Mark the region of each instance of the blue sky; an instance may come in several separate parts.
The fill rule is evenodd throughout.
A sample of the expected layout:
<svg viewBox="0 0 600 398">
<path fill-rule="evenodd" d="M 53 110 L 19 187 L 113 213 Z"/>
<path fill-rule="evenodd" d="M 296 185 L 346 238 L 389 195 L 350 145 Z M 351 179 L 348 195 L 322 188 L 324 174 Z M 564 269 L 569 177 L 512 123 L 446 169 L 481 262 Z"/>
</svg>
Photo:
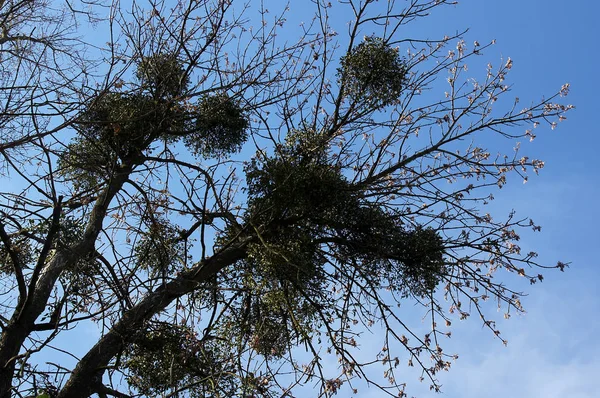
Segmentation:
<svg viewBox="0 0 600 398">
<path fill-rule="evenodd" d="M 595 228 L 600 220 L 600 208 L 596 205 L 600 192 L 600 169 L 595 152 L 600 142 L 592 117 L 600 85 L 595 77 L 597 67 L 595 52 L 600 34 L 600 24 L 596 21 L 600 6 L 592 1 L 567 2 L 555 0 L 461 0 L 458 6 L 446 8 L 425 20 L 420 33 L 436 37 L 470 28 L 465 37 L 467 44 L 476 40 L 483 44 L 495 38 L 497 44 L 484 53 L 485 60 L 498 64 L 509 56 L 515 62 L 509 79 L 516 96 L 531 100 L 556 92 L 566 81 L 572 85 L 567 101 L 577 107 L 555 131 L 545 129 L 532 144 L 524 143 L 523 149 L 530 157 L 543 159 L 547 164 L 538 177 L 533 177 L 524 185 L 515 179 L 494 195 L 493 214 L 505 215 L 514 208 L 518 215 L 530 217 L 542 226 L 542 234 L 523 235 L 523 248 L 540 252 L 540 262 L 552 264 L 559 260 L 573 264 L 565 273 L 547 271 L 545 282 L 526 288 L 530 295 L 523 303 L 528 314 L 500 322 L 501 335 L 510 342 L 506 348 L 474 319 L 452 325 L 453 338 L 445 345 L 447 351 L 460 355 L 449 373 L 440 374 L 444 398 L 544 397 L 595 398 L 597 394 L 596 379 L 600 371 L 600 319 L 600 299 L 596 289 L 600 275 L 596 244 L 599 238 Z M 426 383 L 420 384 L 415 374 L 407 371 L 404 380 L 409 384 L 406 392 L 423 397 L 433 396 Z M 359 343 L 363 352 L 370 353 L 381 348 L 380 339 L 366 338 Z M 381 392 L 360 386 L 359 398 L 381 397 Z M 91 340 L 97 336 L 97 330 L 78 328 L 78 338 L 85 334 Z"/>
<path fill-rule="evenodd" d="M 512 57 L 514 64 L 510 78 L 516 96 L 533 99 L 544 93 L 549 94 L 567 82 L 571 84 L 571 91 L 567 99 L 578 108 L 566 116 L 568 120 L 553 131 L 547 130 L 532 143 L 523 146 L 527 153 L 547 161 L 539 177 L 531 178 L 526 185 L 514 180 L 495 195 L 494 212 L 501 215 L 514 208 L 521 215 L 531 217 L 542 226 L 542 233 L 523 236 L 525 245 L 539 252 L 541 261 L 552 264 L 559 260 L 573 263 L 566 272 L 547 272 L 545 281 L 528 289 L 529 295 L 524 302 L 527 314 L 501 322 L 502 336 L 510 341 L 506 348 L 484 330 L 475 319 L 453 324 L 452 351 L 460 355 L 450 372 L 440 375 L 443 391 L 442 398 L 499 397 L 592 398 L 598 396 L 596 383 L 600 368 L 600 320 L 600 300 L 597 287 L 600 276 L 597 248 L 598 236 L 596 228 L 600 219 L 600 211 L 597 205 L 600 192 L 600 167 L 597 161 L 598 131 L 593 119 L 600 85 L 596 79 L 599 26 L 597 19 L 600 5 L 592 0 L 575 2 L 531 0 L 527 1 L 507 0 L 498 1 L 462 0 L 458 6 L 446 9 L 444 15 L 433 16 L 428 23 L 432 31 L 445 30 L 449 33 L 468 27 L 467 42 L 477 40 L 483 43 L 496 38 L 497 44 L 484 55 L 487 60 L 498 63 L 500 58 Z M 431 396 L 426 386 L 408 378 L 410 395 Z M 358 397 L 382 396 L 374 392 L 363 391 Z"/>
</svg>

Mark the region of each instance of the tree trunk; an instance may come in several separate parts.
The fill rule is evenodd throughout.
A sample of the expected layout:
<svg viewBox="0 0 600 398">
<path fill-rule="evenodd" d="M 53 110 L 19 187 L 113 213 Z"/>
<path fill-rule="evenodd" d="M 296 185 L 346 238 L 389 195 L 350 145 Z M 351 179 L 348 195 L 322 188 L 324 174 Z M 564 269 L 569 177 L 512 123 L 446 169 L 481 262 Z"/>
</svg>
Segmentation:
<svg viewBox="0 0 600 398">
<path fill-rule="evenodd" d="M 38 273 L 38 278 L 29 287 L 27 298 L 23 306 L 17 306 L 9 324 L 2 332 L 0 339 L 0 398 L 10 398 L 12 385 L 16 363 L 15 359 L 19 353 L 23 344 L 33 329 L 36 320 L 46 308 L 48 300 L 59 277 L 63 271 L 73 265 L 79 259 L 86 256 L 94 250 L 95 242 L 102 228 L 102 224 L 111 201 L 124 185 L 133 169 L 133 165 L 124 166 L 117 172 L 104 191 L 97 200 L 91 213 L 81 241 L 65 249 L 58 251 L 50 261 L 39 265 L 41 269 L 33 271 Z"/>
</svg>

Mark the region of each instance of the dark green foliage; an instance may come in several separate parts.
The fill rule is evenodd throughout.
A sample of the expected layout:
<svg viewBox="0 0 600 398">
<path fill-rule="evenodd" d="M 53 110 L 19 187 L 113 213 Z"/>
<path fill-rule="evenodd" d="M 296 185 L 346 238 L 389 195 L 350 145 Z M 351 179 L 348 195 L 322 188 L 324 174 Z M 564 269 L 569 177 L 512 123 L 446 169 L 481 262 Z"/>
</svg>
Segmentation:
<svg viewBox="0 0 600 398">
<path fill-rule="evenodd" d="M 261 166 L 255 161 L 247 166 L 248 189 L 250 198 L 247 222 L 255 227 L 260 240 L 248 246 L 247 257 L 230 271 L 241 273 L 232 280 L 241 280 L 241 286 L 234 282 L 234 288 L 246 292 L 232 309 L 230 323 L 238 325 L 243 344 L 248 345 L 256 352 L 268 358 L 281 358 L 295 342 L 310 338 L 315 331 L 314 324 L 318 308 L 313 304 L 325 300 L 323 269 L 326 259 L 315 239 L 318 227 L 308 219 L 328 211 L 327 194 L 333 202 L 338 195 L 345 195 L 341 188 L 343 184 L 337 173 L 315 162 L 287 159 L 268 159 Z M 266 226 L 271 230 L 267 236 L 259 232 Z M 315 186 L 323 187 L 320 192 Z M 303 171 L 294 173 L 294 169 Z M 290 146 L 289 151 L 296 150 Z"/>
<path fill-rule="evenodd" d="M 345 179 L 340 171 L 326 161 L 317 149 L 305 150 L 312 147 L 310 139 L 296 139 L 305 135 L 295 134 L 293 139 L 283 151 L 283 157 L 266 159 L 261 165 L 256 161 L 248 165 L 247 170 L 249 201 L 248 219 L 250 223 L 277 232 L 262 237 L 256 248 L 250 247 L 249 256 L 255 263 L 255 269 L 271 270 L 264 274 L 291 282 L 294 288 L 317 291 L 323 277 L 323 267 L 326 261 L 322 245 L 326 243 L 333 249 L 336 261 L 344 264 L 361 263 L 364 277 L 372 278 L 372 282 L 389 285 L 410 294 L 421 296 L 429 294 L 439 282 L 444 271 L 443 242 L 434 230 L 421 228 L 411 229 L 405 227 L 399 215 L 388 212 L 362 197 L 363 192 Z"/>
<path fill-rule="evenodd" d="M 362 265 L 362 271 L 365 276 L 372 277 L 378 284 L 386 285 L 407 295 L 428 296 L 437 286 L 445 271 L 443 242 L 435 230 L 428 228 L 407 229 L 398 218 L 385 212 L 372 204 L 368 204 L 351 210 L 343 216 L 341 223 L 331 223 L 337 243 L 336 248 L 342 261 L 357 262 Z"/>
<path fill-rule="evenodd" d="M 12 240 L 12 250 L 16 253 L 20 266 L 28 267 L 35 258 L 35 252 L 32 248 L 28 239 L 23 236 L 18 236 Z M 0 273 L 7 274 L 14 274 L 14 265 L 9 253 L 2 242 L 0 242 Z"/>
<path fill-rule="evenodd" d="M 277 311 L 270 313 L 263 311 L 260 317 L 254 317 L 247 322 L 253 327 L 249 330 L 249 346 L 258 353 L 268 358 L 280 358 L 287 352 L 293 343 L 290 326 L 286 320 L 286 313 Z"/>
<path fill-rule="evenodd" d="M 354 233 L 347 243 L 338 247 L 340 251 L 348 260 L 352 259 L 359 262 L 365 271 L 377 276 L 379 284 L 401 292 L 405 295 L 413 295 L 419 297 L 429 296 L 435 289 L 440 282 L 445 272 L 444 247 L 441 237 L 431 228 L 418 228 L 410 230 L 406 230 L 391 220 L 383 221 L 371 212 L 374 217 L 368 228 L 371 230 L 367 233 Z"/>
<path fill-rule="evenodd" d="M 95 189 L 106 181 L 111 172 L 117 165 L 117 158 L 114 152 L 96 140 L 87 140 L 81 137 L 77 137 L 67 147 L 59 159 L 58 164 L 60 173 L 65 176 L 72 182 L 73 186 L 76 191 L 85 191 Z"/>
<path fill-rule="evenodd" d="M 241 330 L 250 347 L 258 353 L 268 358 L 281 358 L 297 340 L 301 340 L 304 336 L 311 332 L 313 327 L 311 323 L 313 312 L 300 297 L 290 298 L 291 291 L 283 286 L 272 286 L 270 291 L 265 291 L 265 286 L 256 286 L 261 294 L 253 299 L 248 299 L 249 307 L 243 309 L 240 321 Z"/>
<path fill-rule="evenodd" d="M 425 296 L 432 292 L 439 283 L 443 274 L 445 273 L 445 265 L 443 256 L 444 250 L 443 242 L 441 238 L 433 228 L 418 228 L 405 235 L 404 242 L 396 242 L 397 244 L 392 247 L 390 258 L 396 263 L 392 270 L 390 277 L 392 283 L 402 284 L 412 293 L 419 296 Z"/>
<path fill-rule="evenodd" d="M 285 139 L 285 146 L 281 147 L 281 151 L 286 158 L 294 158 L 303 159 L 304 162 L 308 161 L 324 163 L 327 158 L 328 138 L 323 132 L 316 131 L 309 127 L 304 127 L 306 128 L 292 130 L 287 135 Z"/>
<path fill-rule="evenodd" d="M 175 54 L 157 54 L 146 57 L 143 57 L 139 63 L 136 72 L 136 76 L 140 82 L 143 89 L 148 90 L 155 98 L 170 97 L 175 97 L 181 95 L 187 87 L 189 83 L 189 78 L 186 74 L 182 63 Z"/>
<path fill-rule="evenodd" d="M 109 93 L 96 98 L 81 115 L 78 121 L 78 131 L 85 140 L 95 142 L 112 152 L 122 159 L 137 155 L 146 148 L 154 139 L 181 132 L 184 128 L 183 122 L 184 118 L 183 112 L 180 108 L 169 103 L 160 101 L 141 94 Z"/>
<path fill-rule="evenodd" d="M 338 74 L 339 83 L 343 86 L 345 94 L 355 101 L 364 102 L 373 107 L 380 107 L 388 105 L 397 100 L 405 86 L 407 69 L 397 50 L 378 37 L 366 37 L 364 41 L 353 48 L 348 54 L 341 58 Z"/>
<path fill-rule="evenodd" d="M 49 220 L 42 221 L 38 223 L 30 219 L 29 226 L 25 227 L 12 237 L 12 249 L 16 253 L 21 265 L 26 268 L 33 268 L 42 250 L 42 245 L 38 242 L 42 242 L 48 237 L 48 233 L 50 229 L 50 224 Z M 83 233 L 83 226 L 79 220 L 67 215 L 60 217 L 58 229 L 52 240 L 51 250 L 57 250 L 67 247 L 80 239 Z M 8 252 L 1 241 L 0 243 L 0 272 L 13 274 L 13 265 Z M 89 265 L 87 259 L 83 259 L 74 266 L 78 268 Z"/>
<path fill-rule="evenodd" d="M 146 327 L 146 332 L 125 350 L 125 363 L 130 373 L 128 380 L 130 384 L 145 396 L 156 396 L 170 389 L 186 383 L 196 383 L 192 390 L 192 396 L 204 397 L 211 396 L 210 392 L 217 390 L 232 391 L 228 386 L 234 382 L 226 366 L 231 361 L 227 361 L 218 343 L 199 340 L 193 330 L 185 326 L 179 326 L 168 323 L 154 322 Z"/>
<path fill-rule="evenodd" d="M 189 82 L 181 63 L 174 55 L 157 54 L 142 59 L 138 65 L 136 75 L 142 86 L 143 91 L 134 93 L 108 92 L 93 98 L 85 107 L 77 120 L 76 127 L 78 134 L 66 148 L 59 160 L 60 171 L 73 181 L 75 189 L 93 189 L 107 180 L 120 163 L 137 163 L 146 149 L 157 139 L 173 141 L 190 130 L 189 123 L 193 116 L 178 103 L 173 101 L 173 97 L 180 95 L 187 86 Z"/>
<path fill-rule="evenodd" d="M 148 228 L 134 249 L 138 263 L 142 269 L 149 270 L 154 275 L 161 273 L 170 273 L 175 270 L 180 269 L 185 259 L 184 244 L 177 229 L 165 220 L 154 217 L 147 220 Z"/>
<path fill-rule="evenodd" d="M 372 203 L 362 203 L 355 207 L 349 206 L 344 207 L 338 218 L 329 224 L 338 240 L 337 250 L 341 258 L 346 261 L 357 261 L 362 264 L 364 271 L 380 279 L 380 283 L 389 284 L 392 288 L 420 297 L 429 295 L 439 283 L 445 271 L 443 240 L 432 228 L 406 228 L 398 215 L 390 214 Z"/>
<path fill-rule="evenodd" d="M 341 211 L 340 206 L 345 206 L 355 195 L 354 190 L 336 168 L 327 162 L 323 149 L 326 144 L 325 138 L 314 131 L 293 131 L 287 137 L 286 146 L 281 148 L 282 156 L 265 159 L 260 165 L 255 158 L 247 165 L 246 173 L 248 187 L 250 215 L 253 219 L 262 223 L 277 219 L 279 223 L 288 223 L 306 219 L 333 218 L 336 211 Z"/>
<path fill-rule="evenodd" d="M 248 249 L 248 260 L 255 264 L 263 276 L 283 281 L 288 281 L 298 286 L 306 287 L 319 276 L 319 268 L 325 260 L 319 251 L 318 245 L 313 242 L 313 236 L 302 228 L 290 227 L 288 228 L 279 228 L 276 235 L 256 244 L 251 244 Z"/>
<path fill-rule="evenodd" d="M 243 292 L 238 299 L 230 303 L 230 311 L 218 334 L 229 336 L 241 346 L 248 346 L 256 352 L 267 358 L 280 358 L 285 355 L 292 346 L 309 338 L 315 331 L 317 308 L 309 302 L 308 294 L 313 296 L 309 300 L 319 301 L 319 296 L 323 294 L 322 289 L 311 289 L 304 286 L 300 286 L 289 280 L 289 275 L 283 275 L 273 276 L 271 267 L 262 265 L 259 260 L 250 255 L 249 258 L 237 264 L 233 275 L 239 274 L 239 278 L 232 279 L 232 288 Z M 295 268 L 290 263 L 286 265 Z"/>
<path fill-rule="evenodd" d="M 248 222 L 258 227 L 268 227 L 271 232 L 268 236 L 261 236 L 260 242 L 250 245 L 248 259 L 254 269 L 259 270 L 266 280 L 272 279 L 289 283 L 292 288 L 317 294 L 323 282 L 322 268 L 326 261 L 325 257 L 317 240 L 323 232 L 328 220 L 335 218 L 347 201 L 351 200 L 349 185 L 335 168 L 328 164 L 315 161 L 308 158 L 287 156 L 282 158 L 269 158 L 261 166 L 255 161 L 247 166 L 246 172 L 248 181 L 249 209 L 247 214 Z M 291 146 L 286 149 L 290 153 L 296 151 L 297 147 Z"/>
<path fill-rule="evenodd" d="M 328 262 L 335 262 L 343 274 L 360 276 L 373 286 L 388 287 L 403 293 L 422 297 L 431 293 L 440 281 L 444 270 L 442 241 L 434 230 L 420 228 L 409 230 L 404 227 L 399 216 L 390 213 L 362 197 L 363 192 L 348 181 L 337 168 L 329 164 L 321 148 L 325 141 L 317 134 L 310 132 L 293 132 L 278 158 L 268 158 L 261 162 L 255 160 L 246 167 L 249 203 L 246 219 L 258 235 L 258 241 L 248 246 L 247 258 L 235 266 L 240 275 L 228 274 L 233 280 L 242 279 L 242 286 L 236 285 L 232 289 L 246 292 L 236 304 L 231 305 L 231 324 L 240 325 L 241 341 L 268 358 L 279 358 L 287 352 L 290 346 L 313 336 L 316 331 L 314 324 L 321 320 L 318 313 L 333 311 L 331 298 L 326 288 L 332 271 L 327 269 Z"/>
<path fill-rule="evenodd" d="M 345 200 L 350 198 L 349 185 L 332 165 L 283 159 L 267 159 L 260 169 L 256 163 L 251 165 L 247 170 L 248 186 L 250 199 L 249 204 L 252 210 L 252 219 L 265 220 L 276 220 L 280 223 L 298 221 L 307 217 L 318 218 L 323 218 L 335 211 L 337 206 Z"/>
<path fill-rule="evenodd" d="M 185 136 L 184 141 L 189 148 L 195 153 L 200 154 L 206 157 L 219 157 L 239 151 L 242 145 L 246 140 L 248 136 L 247 130 L 249 126 L 249 122 L 239 103 L 224 93 L 209 95 L 203 97 L 199 102 L 197 106 L 197 115 L 195 131 Z"/>
<path fill-rule="evenodd" d="M 79 117 L 77 128 L 79 134 L 67 147 L 63 155 L 59 160 L 59 165 L 63 173 L 71 177 L 80 188 L 89 189 L 102 182 L 109 176 L 119 163 L 139 155 L 146 147 L 160 125 L 160 116 L 155 114 L 155 106 L 150 98 L 140 95 L 127 95 L 119 93 L 110 93 L 94 99 Z"/>
<path fill-rule="evenodd" d="M 103 182 L 108 178 L 119 164 L 126 162 L 136 162 L 153 141 L 159 138 L 171 140 L 185 130 L 188 117 L 180 106 L 157 100 L 142 94 L 108 93 L 94 99 L 81 114 L 77 122 L 78 135 L 67 147 L 58 162 L 62 173 L 72 178 L 76 188 L 90 189 Z"/>
<path fill-rule="evenodd" d="M 328 262 L 334 261 L 344 275 L 358 275 L 373 286 L 384 287 L 421 297 L 429 295 L 436 287 L 444 273 L 443 242 L 433 229 L 407 229 L 397 214 L 390 213 L 363 197 L 364 193 L 345 178 L 340 170 L 329 163 L 322 148 L 327 144 L 323 136 L 311 131 L 294 131 L 288 138 L 286 145 L 279 149 L 282 156 L 264 159 L 261 163 L 255 158 L 246 168 L 249 203 L 246 219 L 258 235 L 258 241 L 249 245 L 247 258 L 226 273 L 234 280 L 242 278 L 243 283 L 232 288 L 246 292 L 231 308 L 231 324 L 227 329 L 231 333 L 233 323 L 239 327 L 241 341 L 268 358 L 279 358 L 287 352 L 290 346 L 313 336 L 316 330 L 314 324 L 322 319 L 318 316 L 333 310 L 333 301 L 327 290 L 331 270 L 326 269 Z"/>
<path fill-rule="evenodd" d="M 239 150 L 247 138 L 248 120 L 238 103 L 224 93 L 204 96 L 197 105 L 189 105 L 179 98 L 190 83 L 182 64 L 174 54 L 158 54 L 142 58 L 135 73 L 141 85 L 141 91 L 130 93 L 112 92 L 99 94 L 86 105 L 77 120 L 76 129 L 78 134 L 66 148 L 59 159 L 60 172 L 72 180 L 75 190 L 92 190 L 106 182 L 121 164 L 137 164 L 143 161 L 143 155 L 157 139 L 172 143 L 183 137 L 184 142 L 194 153 L 209 157 L 221 157 Z"/>
</svg>

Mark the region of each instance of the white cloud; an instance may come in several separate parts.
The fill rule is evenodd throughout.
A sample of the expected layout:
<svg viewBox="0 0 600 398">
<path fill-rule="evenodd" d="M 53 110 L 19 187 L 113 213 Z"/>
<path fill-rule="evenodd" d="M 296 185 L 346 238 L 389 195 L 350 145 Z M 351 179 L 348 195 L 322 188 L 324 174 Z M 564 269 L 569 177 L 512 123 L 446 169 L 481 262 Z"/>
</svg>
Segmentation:
<svg viewBox="0 0 600 398">
<path fill-rule="evenodd" d="M 490 339 L 480 338 L 473 342 L 471 351 L 476 350 L 483 354 L 476 361 L 469 352 L 469 348 L 462 344 L 463 355 L 454 368 L 444 379 L 445 398 L 497 397 L 594 398 L 598 396 L 597 378 L 600 373 L 600 345 L 597 339 L 600 332 L 600 323 L 596 318 L 600 304 L 590 284 L 581 283 L 578 287 L 571 285 L 572 294 L 567 298 L 556 293 L 556 286 L 549 285 L 549 289 L 538 292 L 538 297 L 530 308 L 530 313 L 524 318 L 511 321 L 505 330 L 510 342 L 507 348 L 490 342 Z"/>
</svg>

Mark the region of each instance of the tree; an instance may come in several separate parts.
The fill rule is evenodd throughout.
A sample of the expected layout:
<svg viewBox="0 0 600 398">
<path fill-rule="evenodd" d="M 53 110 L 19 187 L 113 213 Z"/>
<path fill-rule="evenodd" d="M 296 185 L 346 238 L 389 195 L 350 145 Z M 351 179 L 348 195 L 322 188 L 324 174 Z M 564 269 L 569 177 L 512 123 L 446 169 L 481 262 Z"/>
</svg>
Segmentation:
<svg viewBox="0 0 600 398">
<path fill-rule="evenodd" d="M 64 10 L 47 1 L 0 1 L 3 31 L 0 39 L 2 114 L 0 151 L 4 184 L 0 205 L 0 267 L 2 278 L 0 397 L 175 396 L 216 397 L 290 396 L 297 387 L 313 385 L 320 396 L 330 396 L 359 376 L 390 394 L 404 396 L 404 385 L 395 375 L 400 360 L 419 367 L 432 389 L 439 390 L 435 374 L 450 367 L 453 358 L 440 347 L 453 318 L 479 315 L 484 325 L 499 337 L 494 321 L 486 316 L 485 300 L 493 298 L 506 313 L 523 311 L 520 292 L 505 285 L 505 273 L 514 273 L 534 283 L 543 279 L 540 269 L 566 267 L 537 264 L 535 252 L 522 253 L 518 243 L 521 228 L 540 229 L 531 220 L 513 215 L 501 221 L 486 213 L 485 207 L 510 174 L 526 179 L 545 164 L 520 154 L 519 145 L 509 154 L 486 150 L 477 140 L 492 134 L 512 147 L 520 139 L 534 140 L 538 125 L 554 128 L 571 106 L 560 103 L 569 85 L 554 95 L 521 107 L 505 81 L 513 64 L 509 57 L 495 68 L 489 63 L 481 80 L 466 77 L 468 63 L 476 63 L 488 45 L 467 45 L 460 35 L 435 39 L 404 36 L 405 26 L 452 2 L 439 0 L 375 1 L 312 2 L 316 16 L 293 33 L 287 27 L 290 10 L 273 13 L 260 6 L 222 0 L 134 3 L 66 3 Z M 55 351 L 54 339 L 85 324 L 97 325 L 102 335 L 72 367 L 53 361 L 43 365 L 35 358 Z M 383 328 L 382 349 L 368 364 L 355 359 L 361 333 L 373 324 Z M 404 321 L 396 305 L 404 301 L 420 303 L 431 321 L 431 331 L 423 335 Z M 334 32 L 332 13 L 351 16 L 343 35 Z M 341 364 L 335 376 L 322 363 L 329 354 Z M 373 366 L 383 372 L 385 381 L 373 377 Z M 99 44 L 83 37 L 103 37 Z"/>
</svg>

